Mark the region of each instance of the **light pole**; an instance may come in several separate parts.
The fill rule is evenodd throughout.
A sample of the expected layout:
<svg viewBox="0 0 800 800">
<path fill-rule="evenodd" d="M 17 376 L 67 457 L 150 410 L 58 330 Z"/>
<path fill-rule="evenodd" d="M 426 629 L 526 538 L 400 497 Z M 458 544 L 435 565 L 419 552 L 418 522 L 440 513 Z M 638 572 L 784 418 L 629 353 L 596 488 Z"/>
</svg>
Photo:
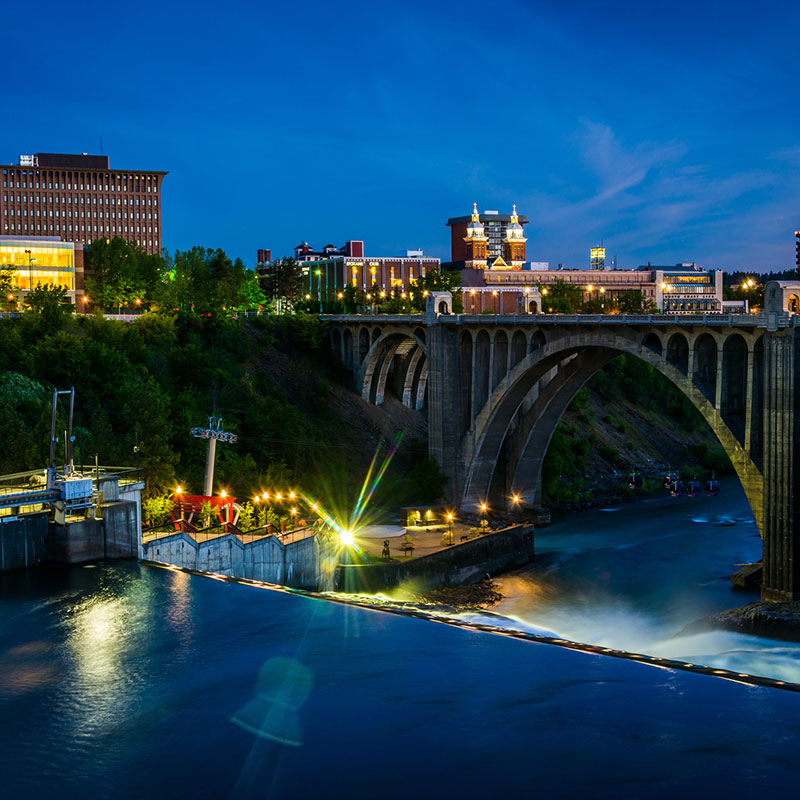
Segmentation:
<svg viewBox="0 0 800 800">
<path fill-rule="evenodd" d="M 600 290 L 601 300 L 601 314 L 605 313 L 604 312 L 604 301 L 605 287 L 600 287 L 599 292 Z"/>
<path fill-rule="evenodd" d="M 33 285 L 32 264 L 37 263 L 36 259 L 32 257 L 32 252 L 29 248 L 23 251 L 28 255 L 29 277 L 29 292 L 33 290 Z"/>
<path fill-rule="evenodd" d="M 179 520 L 182 532 L 183 528 L 183 506 L 181 500 L 182 488 L 179 484 L 176 488 L 175 492 L 178 498 L 178 502 Z"/>
</svg>

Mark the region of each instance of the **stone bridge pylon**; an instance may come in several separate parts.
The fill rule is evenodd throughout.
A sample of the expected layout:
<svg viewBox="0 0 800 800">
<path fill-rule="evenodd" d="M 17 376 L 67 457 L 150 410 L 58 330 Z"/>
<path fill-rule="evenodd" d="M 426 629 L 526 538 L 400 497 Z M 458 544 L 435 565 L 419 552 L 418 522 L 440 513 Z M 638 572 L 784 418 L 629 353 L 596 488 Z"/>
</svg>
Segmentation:
<svg viewBox="0 0 800 800">
<path fill-rule="evenodd" d="M 541 494 L 541 466 L 554 430 L 573 397 L 594 373 L 624 352 L 648 362 L 681 389 L 706 420 L 733 462 L 762 535 L 764 555 L 764 599 L 800 599 L 800 551 L 795 559 L 794 546 L 800 546 L 800 517 L 796 512 L 795 496 L 800 494 L 800 461 L 797 457 L 796 410 L 800 409 L 800 342 L 794 316 L 777 313 L 757 315 L 452 315 L 448 300 L 436 296 L 424 315 L 361 315 L 326 317 L 331 323 L 331 347 L 353 373 L 358 391 L 367 402 L 381 404 L 388 390 L 408 406 L 428 413 L 429 451 L 449 478 L 447 502 L 470 511 L 485 500 L 494 508 L 506 505 L 513 494 L 537 504 Z"/>
</svg>

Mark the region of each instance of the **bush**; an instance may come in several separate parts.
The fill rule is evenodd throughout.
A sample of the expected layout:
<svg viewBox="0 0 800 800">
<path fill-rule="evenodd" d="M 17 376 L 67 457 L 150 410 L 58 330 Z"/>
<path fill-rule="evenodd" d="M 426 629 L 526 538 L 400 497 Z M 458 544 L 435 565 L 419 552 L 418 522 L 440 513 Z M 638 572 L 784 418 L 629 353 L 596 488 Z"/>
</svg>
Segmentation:
<svg viewBox="0 0 800 800">
<path fill-rule="evenodd" d="M 610 446 L 606 445 L 601 445 L 598 449 L 600 456 L 610 463 L 615 464 L 619 457 L 619 452 L 614 448 Z"/>
</svg>

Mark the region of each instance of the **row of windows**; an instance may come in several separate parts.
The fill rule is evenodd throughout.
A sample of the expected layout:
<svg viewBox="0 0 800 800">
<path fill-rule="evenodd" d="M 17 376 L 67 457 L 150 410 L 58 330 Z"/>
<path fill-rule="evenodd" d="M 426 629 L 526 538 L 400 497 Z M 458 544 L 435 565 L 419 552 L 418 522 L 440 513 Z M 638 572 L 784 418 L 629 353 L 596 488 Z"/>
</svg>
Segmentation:
<svg viewBox="0 0 800 800">
<path fill-rule="evenodd" d="M 100 211 L 88 212 L 80 211 L 80 218 L 122 219 L 151 220 L 153 219 L 158 220 L 157 215 L 135 212 L 131 212 L 130 215 L 126 212 L 106 212 Z M 73 213 L 71 210 L 62 212 L 50 210 L 49 214 L 46 212 L 41 212 L 37 209 L 35 215 L 37 217 L 41 216 L 78 218 L 79 213 L 77 210 Z M 34 212 L 32 209 L 29 214 L 27 209 L 18 210 L 11 208 L 9 214 L 9 209 L 3 209 L 3 216 L 34 217 Z"/>
<path fill-rule="evenodd" d="M 99 233 L 149 233 L 158 236 L 158 229 L 151 226 L 117 225 L 107 225 L 99 224 Z M 49 231 L 67 232 L 78 231 L 98 232 L 98 225 L 89 225 L 74 223 L 55 224 L 49 223 Z M 4 225 L 5 230 L 32 232 L 44 230 L 48 231 L 48 224 L 34 223 L 18 223 L 11 222 Z"/>
<path fill-rule="evenodd" d="M 98 204 L 98 198 L 94 197 L 80 197 L 70 196 L 62 198 L 58 196 L 53 196 L 41 195 L 8 195 L 3 195 L 4 202 L 30 203 L 37 202 L 62 203 Z M 140 205 L 140 200 L 138 197 L 134 198 L 130 198 L 130 204 L 127 198 L 117 198 L 99 197 L 99 205 L 109 205 L 109 200 L 111 205 Z M 147 205 L 157 207 L 158 203 L 157 199 L 152 199 L 148 198 L 145 204 L 145 198 L 141 198 L 141 206 Z"/>
<path fill-rule="evenodd" d="M 153 192 L 157 192 L 157 187 L 133 185 L 131 185 L 129 189 L 128 185 L 77 184 L 47 181 L 15 181 L 4 178 L 3 183 L 4 188 L 40 189 L 95 191 L 133 192 L 138 193 Z"/>
<path fill-rule="evenodd" d="M 82 171 L 43 169 L 25 169 L 3 168 L 3 176 L 29 178 L 35 178 L 44 177 L 64 179 L 65 175 L 67 180 L 81 180 L 96 179 L 98 176 L 107 183 L 116 174 L 117 178 L 123 180 L 157 181 L 158 175 L 144 173 L 134 174 L 105 172 L 104 170 Z"/>
</svg>

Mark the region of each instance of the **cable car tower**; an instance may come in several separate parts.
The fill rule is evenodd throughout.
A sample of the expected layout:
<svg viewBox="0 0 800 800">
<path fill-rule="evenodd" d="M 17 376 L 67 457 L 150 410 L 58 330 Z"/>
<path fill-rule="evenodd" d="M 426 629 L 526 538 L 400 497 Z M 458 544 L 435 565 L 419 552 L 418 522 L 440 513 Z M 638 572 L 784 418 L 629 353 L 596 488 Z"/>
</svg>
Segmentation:
<svg viewBox="0 0 800 800">
<path fill-rule="evenodd" d="M 210 416 L 208 428 L 195 427 L 189 431 L 194 438 L 208 439 L 208 451 L 204 485 L 204 493 L 205 497 L 211 497 L 213 492 L 213 481 L 215 464 L 216 446 L 217 441 L 235 443 L 238 439 L 237 435 L 223 430 L 221 417 Z"/>
</svg>

